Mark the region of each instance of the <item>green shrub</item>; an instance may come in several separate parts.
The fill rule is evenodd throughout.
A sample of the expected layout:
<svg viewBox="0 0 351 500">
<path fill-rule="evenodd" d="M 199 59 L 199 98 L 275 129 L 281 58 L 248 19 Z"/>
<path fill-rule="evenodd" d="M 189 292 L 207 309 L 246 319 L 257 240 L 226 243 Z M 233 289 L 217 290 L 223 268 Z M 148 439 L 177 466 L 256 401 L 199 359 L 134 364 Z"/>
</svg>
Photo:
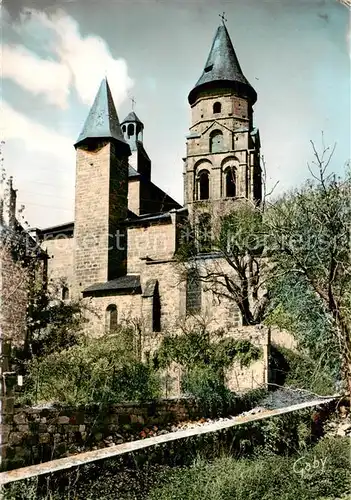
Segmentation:
<svg viewBox="0 0 351 500">
<path fill-rule="evenodd" d="M 272 346 L 271 351 L 271 368 L 276 372 L 276 382 L 281 385 L 308 390 L 317 394 L 324 395 L 329 395 L 335 393 L 334 384 L 334 378 L 324 366 L 320 366 L 312 359 L 305 354 L 280 346 Z"/>
<path fill-rule="evenodd" d="M 209 367 L 196 366 L 188 371 L 182 376 L 181 386 L 182 392 L 195 398 L 201 406 L 204 414 L 221 413 L 232 404 L 234 396 L 226 386 L 222 378 L 218 372 Z"/>
<path fill-rule="evenodd" d="M 253 344 L 248 340 L 238 340 L 230 338 L 223 338 L 223 331 L 217 331 L 210 335 L 208 331 L 192 331 L 181 335 L 166 336 L 163 340 L 154 357 L 153 365 L 156 369 L 168 367 L 173 362 L 177 363 L 184 368 L 181 386 L 182 392 L 196 398 L 201 406 L 204 414 L 222 414 L 234 403 L 234 396 L 224 384 L 224 373 L 235 361 L 239 361 L 241 366 L 248 366 L 262 355 L 261 349 Z M 243 405 L 247 409 L 243 401 L 239 403 Z"/>
<path fill-rule="evenodd" d="M 73 346 L 67 349 L 52 353 L 42 358 L 34 358 L 28 365 L 28 374 L 25 391 L 21 399 L 28 403 L 51 402 L 60 403 L 75 406 L 96 403 L 117 403 L 123 401 L 140 401 L 154 398 L 160 396 L 160 383 L 158 377 L 151 368 L 139 361 L 134 353 L 132 331 L 122 329 L 114 335 L 107 335 L 94 339 L 87 339 L 79 345 Z"/>
<path fill-rule="evenodd" d="M 242 339 L 238 340 L 230 338 L 221 338 L 222 332 L 213 333 L 212 336 L 207 332 L 200 332 L 194 331 L 182 335 L 166 336 L 163 340 L 155 356 L 154 361 L 157 367 L 164 368 L 175 362 L 186 368 L 197 366 L 210 366 L 215 370 L 222 371 L 232 365 L 234 361 L 239 361 L 242 366 L 248 366 L 254 361 L 260 358 L 262 352 L 260 348 L 254 345 L 248 340 Z"/>
</svg>

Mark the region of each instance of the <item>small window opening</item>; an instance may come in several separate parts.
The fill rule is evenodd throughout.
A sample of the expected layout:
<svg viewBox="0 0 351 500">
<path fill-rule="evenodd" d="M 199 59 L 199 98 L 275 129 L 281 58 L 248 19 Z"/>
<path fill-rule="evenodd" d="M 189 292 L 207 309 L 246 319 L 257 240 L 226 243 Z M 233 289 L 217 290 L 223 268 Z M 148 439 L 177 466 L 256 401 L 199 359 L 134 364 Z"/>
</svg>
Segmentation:
<svg viewBox="0 0 351 500">
<path fill-rule="evenodd" d="M 203 171 L 199 173 L 198 180 L 198 199 L 201 200 L 205 200 L 209 199 L 209 172 L 205 171 Z"/>
<path fill-rule="evenodd" d="M 117 328 L 117 308 L 115 304 L 112 304 L 107 307 L 106 312 L 106 328 L 107 332 L 112 332 L 116 330 Z"/>
<path fill-rule="evenodd" d="M 65 300 L 69 300 L 69 288 L 67 286 L 63 286 L 62 289 L 62 300 L 67 301 Z"/>
<path fill-rule="evenodd" d="M 186 314 L 192 314 L 201 312 L 201 282 L 198 273 L 196 269 L 193 269 L 188 272 L 186 287 Z"/>
<path fill-rule="evenodd" d="M 215 102 L 213 106 L 213 112 L 214 114 L 221 113 L 221 103 L 219 102 Z"/>
<path fill-rule="evenodd" d="M 227 197 L 235 197 L 236 195 L 236 173 L 235 168 L 231 167 L 231 168 L 227 169 L 225 173 L 226 198 Z"/>
<path fill-rule="evenodd" d="M 158 284 L 156 284 L 154 292 L 153 300 L 152 321 L 152 326 L 153 332 L 160 332 L 161 330 L 161 305 Z"/>
<path fill-rule="evenodd" d="M 127 131 L 128 137 L 129 138 L 134 135 L 134 126 L 133 124 L 129 124 L 128 127 Z"/>
<path fill-rule="evenodd" d="M 122 128 L 123 133 L 127 132 L 126 131 L 126 125 L 123 125 Z"/>
</svg>

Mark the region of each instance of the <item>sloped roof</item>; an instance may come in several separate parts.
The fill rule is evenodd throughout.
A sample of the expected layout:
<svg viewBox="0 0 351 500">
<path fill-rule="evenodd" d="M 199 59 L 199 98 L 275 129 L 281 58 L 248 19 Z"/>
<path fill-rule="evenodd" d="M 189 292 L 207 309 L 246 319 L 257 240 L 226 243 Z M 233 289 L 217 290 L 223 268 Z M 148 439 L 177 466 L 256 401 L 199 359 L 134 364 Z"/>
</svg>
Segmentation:
<svg viewBox="0 0 351 500">
<path fill-rule="evenodd" d="M 129 178 L 134 177 L 140 177 L 140 173 L 138 173 L 129 163 L 128 165 L 128 176 Z"/>
<path fill-rule="evenodd" d="M 84 295 L 99 292 L 128 292 L 141 293 L 140 275 L 126 275 L 103 283 L 97 283 L 90 286 L 86 288 L 83 292 Z"/>
<path fill-rule="evenodd" d="M 210 52 L 208 57 L 202 74 L 195 86 L 191 91 L 188 98 L 190 104 L 194 104 L 198 92 L 216 83 L 217 89 L 219 84 L 224 85 L 237 86 L 244 90 L 256 101 L 257 96 L 255 91 L 246 78 L 243 73 L 234 49 L 228 32 L 226 27 L 223 23 L 217 29 Z"/>
<path fill-rule="evenodd" d="M 112 138 L 125 145 L 125 147 L 129 149 L 129 147 L 124 139 L 121 129 L 117 113 L 107 79 L 105 77 L 101 83 L 99 89 L 84 125 L 83 129 L 77 140 L 75 147 L 86 139 L 99 138 Z"/>
<path fill-rule="evenodd" d="M 134 110 L 127 115 L 127 117 L 120 123 L 123 124 L 127 122 L 136 122 L 142 124 L 144 123 L 138 118 L 139 117 L 135 114 Z"/>
</svg>

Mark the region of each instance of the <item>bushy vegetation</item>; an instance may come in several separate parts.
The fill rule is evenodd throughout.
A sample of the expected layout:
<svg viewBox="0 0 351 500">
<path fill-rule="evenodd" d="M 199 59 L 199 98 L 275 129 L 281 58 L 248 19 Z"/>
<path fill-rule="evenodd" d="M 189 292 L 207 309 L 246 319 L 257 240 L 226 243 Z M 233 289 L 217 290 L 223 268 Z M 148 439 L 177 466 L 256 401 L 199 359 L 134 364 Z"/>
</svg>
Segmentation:
<svg viewBox="0 0 351 500">
<path fill-rule="evenodd" d="M 181 388 L 183 393 L 193 397 L 199 402 L 205 415 L 216 413 L 221 414 L 233 404 L 235 396 L 225 385 L 225 370 L 237 361 L 242 366 L 248 366 L 254 361 L 260 358 L 262 353 L 260 348 L 254 345 L 248 340 L 243 339 L 237 340 L 230 338 L 223 338 L 223 332 L 219 331 L 211 334 L 204 329 L 200 331 L 192 331 L 178 335 L 165 337 L 154 357 L 154 367 L 159 368 L 166 368 L 174 362 L 180 365 L 184 369 L 181 381 Z"/>
<path fill-rule="evenodd" d="M 236 458 L 228 455 L 209 461 L 200 456 L 190 466 L 170 468 L 166 466 L 145 464 L 140 467 L 123 467 L 115 461 L 87 465 L 74 473 L 64 493 L 51 486 L 52 482 L 36 478 L 15 483 L 4 490 L 4 500 L 58 500 L 62 498 L 74 498 L 78 500 L 205 500 L 318 500 L 350 498 L 351 486 L 349 479 L 349 438 L 324 438 L 314 448 L 303 449 L 292 455 L 277 455 L 271 452 L 248 458 Z"/>
<path fill-rule="evenodd" d="M 204 416 L 211 414 L 223 414 L 234 403 L 234 395 L 226 386 L 221 376 L 214 370 L 210 367 L 202 367 L 196 366 L 184 374 L 181 384 L 182 392 L 187 395 L 194 396 L 201 406 Z"/>
<path fill-rule="evenodd" d="M 20 402 L 30 404 L 49 402 L 76 406 L 97 403 L 109 404 L 125 401 L 140 401 L 153 399 L 161 396 L 161 372 L 175 362 L 184 368 L 181 386 L 184 393 L 197 399 L 202 406 L 205 413 L 222 412 L 232 403 L 234 397 L 225 385 L 225 369 L 238 360 L 242 366 L 247 366 L 261 356 L 261 350 L 249 341 L 223 338 L 223 334 L 210 338 L 210 333 L 197 331 L 177 336 L 166 336 L 154 356 L 152 362 L 142 363 L 135 341 L 135 333 L 132 326 L 121 326 L 112 334 L 107 334 L 99 338 L 90 338 L 79 333 L 79 324 L 80 310 L 73 304 L 67 313 L 67 305 L 56 304 L 52 313 L 57 321 L 53 321 L 50 330 L 42 329 L 42 343 L 39 349 L 39 336 L 33 345 L 37 346 L 30 359 L 25 360 L 25 386 L 19 398 Z M 73 326 L 67 329 L 65 324 Z"/>
<path fill-rule="evenodd" d="M 253 459 L 241 459 L 237 460 L 231 457 L 219 458 L 210 463 L 202 460 L 195 462 L 193 466 L 179 471 L 169 473 L 163 485 L 150 493 L 149 500 L 201 500 L 205 499 L 218 500 L 278 500 L 321 500 L 327 496 L 338 499 L 343 493 L 351 494 L 349 475 L 349 445 L 348 438 L 342 439 L 326 439 L 321 441 L 313 448 L 301 455 L 287 456 L 271 455 Z"/>
<path fill-rule="evenodd" d="M 265 216 L 265 229 L 272 242 L 270 246 L 270 262 L 275 276 L 280 277 L 281 284 L 275 280 L 275 291 L 280 288 L 281 305 L 288 316 L 296 325 L 307 326 L 306 331 L 299 331 L 299 340 L 308 347 L 313 358 L 318 359 L 323 356 L 322 362 L 329 365 L 338 364 L 339 379 L 343 379 L 345 388 L 351 391 L 351 257 L 350 248 L 351 228 L 350 224 L 351 216 L 351 172 L 348 168 L 343 179 L 327 171 L 334 151 L 324 146 L 322 153 L 318 153 L 313 144 L 314 164 L 310 169 L 312 177 L 302 187 L 282 196 L 271 205 Z M 301 319 L 306 315 L 308 319 Z"/>
<path fill-rule="evenodd" d="M 100 403 L 109 404 L 124 401 L 141 401 L 151 399 L 160 396 L 160 381 L 156 373 L 148 366 L 140 361 L 136 355 L 133 344 L 133 330 L 126 328 L 121 328 L 113 334 L 107 334 L 99 338 L 83 338 L 77 345 L 51 353 L 43 357 L 36 357 L 29 362 L 25 390 L 21 399 L 29 403 L 54 402 L 75 406 Z"/>
<path fill-rule="evenodd" d="M 230 338 L 223 338 L 223 332 L 219 331 L 211 334 L 205 330 L 199 331 L 194 330 L 180 335 L 169 335 L 164 338 L 155 356 L 155 363 L 162 368 L 169 366 L 172 362 L 176 362 L 186 369 L 189 369 L 195 366 L 210 366 L 215 372 L 220 372 L 229 367 L 236 361 L 240 362 L 241 366 L 249 366 L 251 362 L 259 359 L 262 353 L 259 347 L 255 346 L 248 340 L 243 339 L 237 340 Z"/>
<path fill-rule="evenodd" d="M 333 322 L 320 299 L 308 286 L 305 280 L 298 276 L 280 273 L 270 280 L 270 293 L 272 297 L 269 313 L 265 321 L 268 326 L 276 326 L 291 333 L 297 341 L 300 349 L 308 352 L 309 356 L 316 366 L 321 365 L 324 371 L 335 379 L 340 375 L 340 356 L 337 340 L 333 334 Z"/>
<path fill-rule="evenodd" d="M 290 349 L 279 346 L 271 346 L 271 369 L 275 372 L 276 383 L 280 385 L 307 390 L 313 393 L 321 395 L 330 395 L 335 393 L 335 379 L 331 373 L 325 365 L 318 363 L 306 354 L 301 351 L 297 352 Z"/>
</svg>

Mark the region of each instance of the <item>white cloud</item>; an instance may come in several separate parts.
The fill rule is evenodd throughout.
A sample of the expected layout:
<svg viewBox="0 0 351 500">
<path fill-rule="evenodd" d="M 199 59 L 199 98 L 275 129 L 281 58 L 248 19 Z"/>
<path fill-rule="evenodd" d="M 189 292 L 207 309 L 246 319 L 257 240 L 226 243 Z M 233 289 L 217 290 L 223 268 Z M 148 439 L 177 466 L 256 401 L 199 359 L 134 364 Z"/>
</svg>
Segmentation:
<svg viewBox="0 0 351 500">
<path fill-rule="evenodd" d="M 119 106 L 127 96 L 127 92 L 132 87 L 133 82 L 129 76 L 126 62 L 122 59 L 114 59 L 111 55 L 109 50 L 105 42 L 102 38 L 95 36 L 81 37 L 78 25 L 72 18 L 66 15 L 61 11 L 52 18 L 49 22 L 57 34 L 59 43 L 56 48 L 58 55 L 63 65 L 64 64 L 71 69 L 75 87 L 82 101 L 87 104 L 91 104 L 95 96 L 99 84 L 102 78 L 107 74 L 116 106 Z"/>
<path fill-rule="evenodd" d="M 107 74 L 116 107 L 126 98 L 133 82 L 129 76 L 126 61 L 113 57 L 105 41 L 97 36 L 82 36 L 77 22 L 62 10 L 52 15 L 34 10 L 30 10 L 22 17 L 21 22 L 13 27 L 22 40 L 23 45 L 12 45 L 6 44 L 2 46 L 2 77 L 11 80 L 33 95 L 41 97 L 48 103 L 62 109 L 67 109 L 71 91 L 75 90 L 80 101 L 88 106 L 92 103 L 102 78 Z M 8 96 L 1 104 L 0 139 L 6 141 L 4 157 L 7 174 L 13 176 L 15 185 L 18 190 L 19 203 L 26 205 L 26 213 L 31 225 L 47 226 L 73 219 L 75 154 L 72 137 L 66 136 L 48 128 L 14 108 Z M 25 47 L 40 47 L 37 53 Z"/>
<path fill-rule="evenodd" d="M 4 45 L 2 53 L 2 65 L 3 77 L 11 79 L 28 91 L 34 94 L 42 94 L 47 98 L 48 102 L 62 108 L 66 107 L 71 76 L 68 68 L 63 65 L 53 61 L 40 59 L 34 54 L 23 47 L 18 45 L 10 46 Z"/>
<path fill-rule="evenodd" d="M 1 138 L 6 141 L 13 139 L 22 139 L 26 144 L 27 149 L 34 151 L 40 151 L 51 152 L 56 150 L 66 152 L 67 156 L 73 156 L 69 153 L 73 150 L 71 138 L 59 134 L 32 120 L 26 116 L 13 109 L 9 104 L 3 101 L 1 108 L 2 122 L 7 125 L 1 129 Z"/>
<path fill-rule="evenodd" d="M 0 138 L 5 141 L 4 156 L 4 165 L 7 175 L 13 175 L 15 187 L 18 190 L 18 203 L 26 206 L 25 214 L 31 225 L 48 226 L 62 222 L 73 218 L 74 178 L 75 153 L 71 138 L 58 133 L 27 117 L 14 109 L 8 103 L 3 102 L 0 111 L 2 118 L 2 123 L 7 125 L 0 129 Z"/>
<path fill-rule="evenodd" d="M 61 9 L 54 14 L 49 14 L 31 9 L 22 15 L 21 22 L 15 29 L 25 40 L 32 39 L 36 41 L 41 41 L 57 60 L 40 58 L 34 53 L 19 45 L 12 46 L 8 45 L 3 45 L 3 77 L 11 79 L 33 94 L 43 94 L 48 102 L 62 108 L 67 107 L 70 90 L 75 89 L 81 101 L 85 104 L 90 105 L 94 98 L 101 79 L 107 74 L 116 106 L 120 105 L 126 98 L 129 90 L 133 85 L 133 80 L 129 77 L 127 65 L 125 59 L 114 59 L 105 41 L 100 37 L 93 35 L 85 37 L 81 35 L 78 23 Z"/>
</svg>

